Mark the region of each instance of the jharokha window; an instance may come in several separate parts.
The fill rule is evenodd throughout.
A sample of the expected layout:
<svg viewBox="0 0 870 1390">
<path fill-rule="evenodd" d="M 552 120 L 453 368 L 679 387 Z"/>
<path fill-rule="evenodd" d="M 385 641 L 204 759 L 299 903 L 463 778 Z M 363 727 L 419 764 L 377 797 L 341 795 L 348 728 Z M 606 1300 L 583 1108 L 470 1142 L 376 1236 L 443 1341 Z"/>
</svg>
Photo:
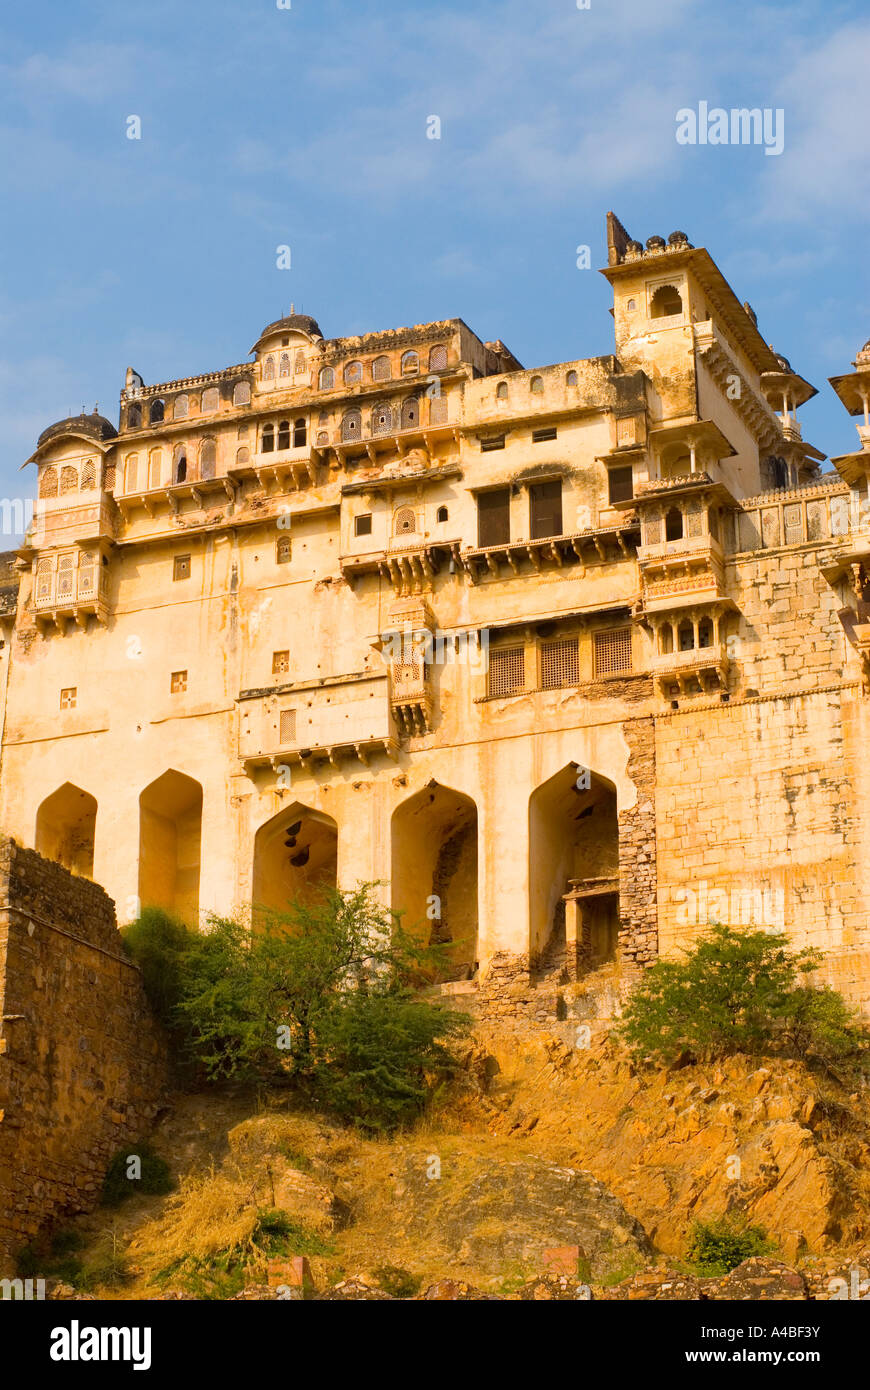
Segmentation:
<svg viewBox="0 0 870 1390">
<path fill-rule="evenodd" d="M 594 637 L 594 673 L 596 677 L 632 671 L 631 650 L 631 629 L 626 627 L 595 632 Z"/>
<path fill-rule="evenodd" d="M 578 637 L 574 637 L 542 643 L 540 650 L 541 668 L 541 686 L 545 689 L 554 689 L 577 685 L 579 681 Z"/>
<path fill-rule="evenodd" d="M 487 696 L 494 697 L 508 695 L 521 692 L 525 687 L 525 655 L 523 645 L 518 646 L 490 649 L 487 677 Z"/>
</svg>

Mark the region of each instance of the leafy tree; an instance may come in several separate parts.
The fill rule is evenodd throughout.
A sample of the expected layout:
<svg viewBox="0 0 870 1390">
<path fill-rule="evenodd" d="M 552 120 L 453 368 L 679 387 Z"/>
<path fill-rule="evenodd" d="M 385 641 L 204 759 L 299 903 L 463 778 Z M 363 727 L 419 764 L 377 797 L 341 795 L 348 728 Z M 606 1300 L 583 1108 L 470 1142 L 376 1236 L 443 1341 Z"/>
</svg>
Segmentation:
<svg viewBox="0 0 870 1390">
<path fill-rule="evenodd" d="M 716 925 L 690 949 L 684 951 L 682 960 L 660 960 L 648 969 L 629 1000 L 619 1032 L 634 1054 L 668 1064 L 685 1052 L 699 1061 L 736 1053 L 755 1053 L 777 1050 L 793 1056 L 817 1057 L 825 1061 L 858 1056 L 868 1040 L 841 996 L 827 987 L 814 987 L 808 979 L 821 965 L 822 955 L 812 948 L 791 954 L 786 939 L 763 931 L 740 932 L 722 925 Z"/>
</svg>

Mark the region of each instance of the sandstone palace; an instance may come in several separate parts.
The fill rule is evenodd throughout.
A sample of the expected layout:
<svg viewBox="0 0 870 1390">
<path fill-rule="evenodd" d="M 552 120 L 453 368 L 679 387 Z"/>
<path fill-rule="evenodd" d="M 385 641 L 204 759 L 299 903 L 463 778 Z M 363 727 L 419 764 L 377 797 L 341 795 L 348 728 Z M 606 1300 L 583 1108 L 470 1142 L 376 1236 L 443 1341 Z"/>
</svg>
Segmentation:
<svg viewBox="0 0 870 1390">
<path fill-rule="evenodd" d="M 348 338 L 325 338 L 313 317 L 294 313 L 265 327 L 246 362 L 201 376 L 149 385 L 128 369 L 117 427 L 95 412 L 45 428 L 33 453 L 35 519 L 22 547 L 2 562 L 2 831 L 108 889 L 122 922 L 154 903 L 195 922 L 209 912 L 276 906 L 319 883 L 373 881 L 409 927 L 450 944 L 453 977 L 470 990 L 500 970 L 521 979 L 564 950 L 569 971 L 584 974 L 615 958 L 636 967 L 689 941 L 713 919 L 764 927 L 826 952 L 826 979 L 870 1010 L 870 496 L 870 344 L 831 385 L 858 426 L 859 448 L 832 461 L 803 439 L 796 412 L 816 391 L 770 346 L 709 255 L 678 232 L 639 243 L 609 214 L 607 278 L 613 289 L 615 354 L 525 369 L 501 341 L 481 342 L 460 318 Z"/>
</svg>

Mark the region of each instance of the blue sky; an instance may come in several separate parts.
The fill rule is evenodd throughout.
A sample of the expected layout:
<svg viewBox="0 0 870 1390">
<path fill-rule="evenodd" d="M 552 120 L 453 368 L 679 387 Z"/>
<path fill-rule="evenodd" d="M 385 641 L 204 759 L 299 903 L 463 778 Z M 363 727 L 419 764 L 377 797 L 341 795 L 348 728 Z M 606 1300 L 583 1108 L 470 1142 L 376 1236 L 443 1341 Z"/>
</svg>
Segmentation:
<svg viewBox="0 0 870 1390">
<path fill-rule="evenodd" d="M 802 412 L 805 436 L 830 455 L 855 447 L 855 431 L 824 378 L 847 367 L 870 331 L 866 238 L 870 186 L 864 105 L 870 54 L 870 11 L 858 0 L 725 4 L 702 0 L 591 0 L 587 11 L 571 0 L 429 0 L 293 0 L 289 10 L 270 0 L 83 0 L 5 7 L 0 20 L 0 470 L 0 496 L 29 494 L 33 472 L 18 473 L 44 425 L 96 402 L 114 423 L 127 364 L 155 382 L 243 362 L 263 325 L 296 303 L 331 337 L 461 315 L 482 338 L 502 338 L 526 366 L 612 351 L 609 286 L 595 270 L 577 270 L 575 247 L 590 244 L 594 266 L 605 264 L 604 215 L 611 207 L 639 240 L 679 228 L 710 251 L 741 297 L 753 303 L 763 333 L 821 392 Z M 719 106 L 781 107 L 785 114 L 785 151 L 767 158 L 760 147 L 679 146 L 675 113 L 702 100 Z M 276 247 L 291 246 L 292 269 L 276 269 Z M 425 138 L 430 115 L 441 117 L 441 140 Z M 125 136 L 130 115 L 141 117 L 142 139 Z"/>
</svg>

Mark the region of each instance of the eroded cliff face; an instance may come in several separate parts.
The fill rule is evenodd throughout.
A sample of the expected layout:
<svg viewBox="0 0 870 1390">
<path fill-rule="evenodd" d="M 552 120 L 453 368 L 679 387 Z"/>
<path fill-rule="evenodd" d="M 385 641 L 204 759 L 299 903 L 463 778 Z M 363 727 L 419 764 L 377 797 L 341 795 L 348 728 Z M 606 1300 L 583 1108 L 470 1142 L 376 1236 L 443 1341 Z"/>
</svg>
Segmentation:
<svg viewBox="0 0 870 1390">
<path fill-rule="evenodd" d="M 794 1061 L 741 1057 L 669 1071 L 641 1070 L 603 1034 L 588 1049 L 569 1046 L 573 1023 L 562 1029 L 562 1038 L 541 1033 L 519 1040 L 482 1028 L 479 1043 L 490 1059 L 481 1104 L 489 1110 L 489 1131 L 495 1136 L 509 1135 L 552 1158 L 589 1170 L 620 1200 L 662 1253 L 682 1255 L 691 1223 L 737 1209 L 765 1228 L 788 1260 L 859 1244 L 870 1232 L 870 1107 L 866 1091 L 854 1094 Z"/>
</svg>

